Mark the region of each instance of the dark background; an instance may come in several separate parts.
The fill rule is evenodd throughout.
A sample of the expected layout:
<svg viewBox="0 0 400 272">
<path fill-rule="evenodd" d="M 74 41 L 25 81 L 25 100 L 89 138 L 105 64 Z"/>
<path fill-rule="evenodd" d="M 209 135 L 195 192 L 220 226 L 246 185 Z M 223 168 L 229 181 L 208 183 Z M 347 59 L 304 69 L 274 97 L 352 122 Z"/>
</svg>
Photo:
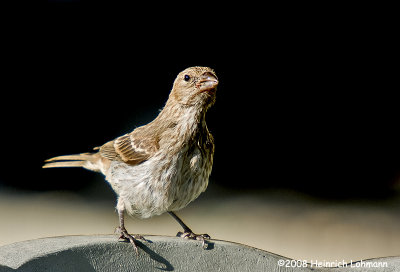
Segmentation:
<svg viewBox="0 0 400 272">
<path fill-rule="evenodd" d="M 175 8 L 138 6 L 118 7 L 102 2 L 50 1 L 42 8 L 33 10 L 25 9 L 5 23 L 5 69 L 1 113 L 1 139 L 2 146 L 0 186 L 22 190 L 84 190 L 100 182 L 102 176 L 79 169 L 42 169 L 43 160 L 54 156 L 85 152 L 152 120 L 165 103 L 175 77 L 180 71 L 190 66 L 208 66 L 214 68 L 220 80 L 216 103 L 207 116 L 209 128 L 214 135 L 216 144 L 215 162 L 211 178 L 213 183 L 235 190 L 289 189 L 324 198 L 386 198 L 398 193 L 400 174 L 400 145 L 398 83 L 395 36 L 390 28 L 393 24 L 391 15 L 377 18 L 379 11 L 363 15 L 359 8 L 336 12 L 323 7 L 316 12 L 305 7 L 244 7 L 240 6 L 214 7 L 209 3 L 187 4 Z"/>
</svg>

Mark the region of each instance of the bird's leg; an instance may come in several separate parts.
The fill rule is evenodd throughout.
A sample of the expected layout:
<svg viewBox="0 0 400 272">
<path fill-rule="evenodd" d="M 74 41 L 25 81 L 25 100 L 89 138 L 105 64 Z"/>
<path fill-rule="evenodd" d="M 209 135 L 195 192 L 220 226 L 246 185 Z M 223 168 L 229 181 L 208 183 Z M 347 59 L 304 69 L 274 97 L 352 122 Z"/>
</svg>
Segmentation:
<svg viewBox="0 0 400 272">
<path fill-rule="evenodd" d="M 205 245 L 205 240 L 210 239 L 210 236 L 207 234 L 195 234 L 174 212 L 170 211 L 168 213 L 182 226 L 183 230 L 183 232 L 178 232 L 176 236 L 188 239 L 198 240 L 202 241 L 203 248 Z"/>
<path fill-rule="evenodd" d="M 120 234 L 119 240 L 120 239 L 124 239 L 128 241 L 133 245 L 136 252 L 137 254 L 138 252 L 138 250 L 135 240 L 140 239 L 145 240 L 143 236 L 139 235 L 132 235 L 128 233 L 124 225 L 124 209 L 118 209 L 119 222 L 120 226 L 118 228 L 117 226 L 116 232 Z"/>
</svg>

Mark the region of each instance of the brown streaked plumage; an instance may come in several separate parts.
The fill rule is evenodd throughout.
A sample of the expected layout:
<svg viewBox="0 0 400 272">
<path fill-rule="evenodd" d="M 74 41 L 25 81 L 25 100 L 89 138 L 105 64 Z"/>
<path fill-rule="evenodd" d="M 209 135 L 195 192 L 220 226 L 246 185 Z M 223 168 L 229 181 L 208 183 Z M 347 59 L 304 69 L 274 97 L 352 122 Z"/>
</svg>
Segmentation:
<svg viewBox="0 0 400 272">
<path fill-rule="evenodd" d="M 86 153 L 54 157 L 46 161 L 44 168 L 63 167 L 82 167 L 89 170 L 103 173 L 118 196 L 117 208 L 120 221 L 118 229 L 121 238 L 129 240 L 138 251 L 134 239 L 144 239 L 139 235 L 130 235 L 124 227 L 124 212 L 142 219 L 167 212 L 183 227 L 184 231 L 177 234 L 182 237 L 201 240 L 209 238 L 207 234 L 199 235 L 195 234 L 176 215 L 174 211 L 181 209 L 198 197 L 200 193 L 205 191 L 212 168 L 214 149 L 214 140 L 207 127 L 205 120 L 205 115 L 209 107 L 214 104 L 218 80 L 213 70 L 207 67 L 190 67 L 179 73 L 174 82 L 173 87 L 165 106 L 156 118 L 148 124 L 137 128 L 130 133 L 126 134 L 95 148 L 96 153 Z"/>
</svg>

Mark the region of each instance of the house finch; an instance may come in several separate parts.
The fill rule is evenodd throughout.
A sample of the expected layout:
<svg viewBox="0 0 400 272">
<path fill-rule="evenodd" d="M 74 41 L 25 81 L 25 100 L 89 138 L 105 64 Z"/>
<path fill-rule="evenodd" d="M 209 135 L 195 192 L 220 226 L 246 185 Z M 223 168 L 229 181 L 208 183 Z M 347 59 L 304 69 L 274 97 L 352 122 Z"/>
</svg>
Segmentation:
<svg viewBox="0 0 400 272">
<path fill-rule="evenodd" d="M 156 118 L 148 124 L 137 128 L 131 132 L 106 143 L 100 147 L 95 147 L 96 153 L 86 153 L 54 157 L 46 161 L 44 168 L 63 167 L 82 167 L 86 169 L 102 173 L 118 196 L 116 208 L 119 216 L 119 238 L 129 240 L 137 252 L 136 239 L 145 239 L 140 235 L 130 235 L 124 225 L 124 211 L 133 217 L 146 218 L 168 212 L 183 228 L 183 232 L 178 232 L 178 236 L 191 239 L 203 240 L 211 238 L 206 234 L 196 234 L 173 212 L 183 208 L 205 191 L 207 186 L 213 163 L 214 143 L 213 138 L 206 125 L 205 116 L 208 109 L 214 104 L 218 80 L 213 70 L 207 67 L 190 67 L 179 73 L 174 82 L 173 87 L 165 106 Z"/>
</svg>

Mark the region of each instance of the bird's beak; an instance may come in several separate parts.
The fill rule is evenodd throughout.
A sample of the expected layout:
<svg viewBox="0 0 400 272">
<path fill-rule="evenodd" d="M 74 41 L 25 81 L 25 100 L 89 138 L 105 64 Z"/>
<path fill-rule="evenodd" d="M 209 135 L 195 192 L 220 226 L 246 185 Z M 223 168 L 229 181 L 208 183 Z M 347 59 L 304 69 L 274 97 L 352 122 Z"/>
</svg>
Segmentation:
<svg viewBox="0 0 400 272">
<path fill-rule="evenodd" d="M 201 92 L 215 90 L 218 84 L 218 80 L 216 76 L 209 72 L 207 72 L 203 74 L 197 84 Z"/>
</svg>

